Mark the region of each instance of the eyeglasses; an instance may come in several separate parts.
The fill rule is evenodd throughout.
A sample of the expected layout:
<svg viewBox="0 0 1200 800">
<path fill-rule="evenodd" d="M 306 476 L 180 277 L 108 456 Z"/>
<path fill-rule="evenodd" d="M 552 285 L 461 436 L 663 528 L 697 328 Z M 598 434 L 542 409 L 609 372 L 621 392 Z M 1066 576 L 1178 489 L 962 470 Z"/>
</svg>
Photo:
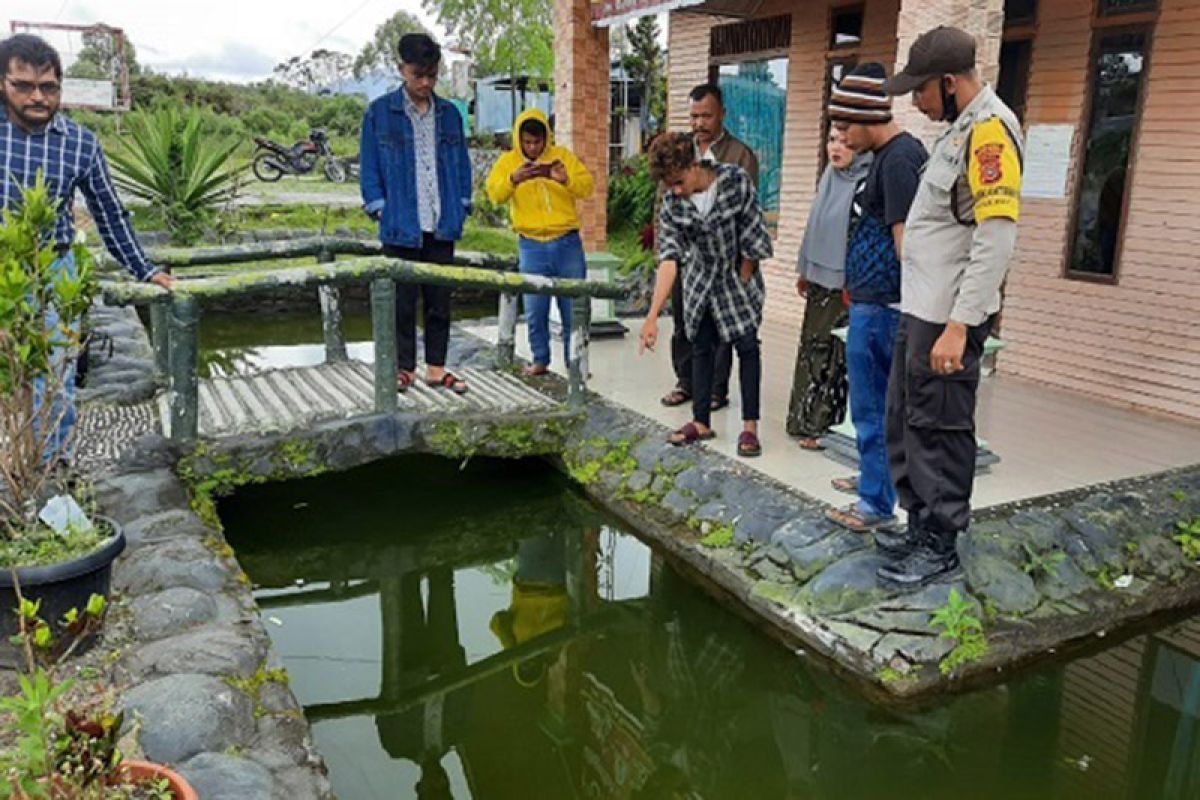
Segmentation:
<svg viewBox="0 0 1200 800">
<path fill-rule="evenodd" d="M 53 81 L 41 82 L 19 81 L 10 79 L 6 79 L 7 83 L 15 93 L 23 95 L 31 95 L 36 91 L 47 97 L 56 96 L 62 91 L 62 84 Z"/>
</svg>

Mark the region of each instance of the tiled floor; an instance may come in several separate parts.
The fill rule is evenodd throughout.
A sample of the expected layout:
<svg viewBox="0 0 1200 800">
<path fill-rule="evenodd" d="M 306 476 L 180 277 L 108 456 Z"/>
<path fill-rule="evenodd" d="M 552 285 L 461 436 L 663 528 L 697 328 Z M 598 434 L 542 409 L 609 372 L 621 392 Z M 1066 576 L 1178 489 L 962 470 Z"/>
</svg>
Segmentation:
<svg viewBox="0 0 1200 800">
<path fill-rule="evenodd" d="M 1200 463 L 1200 426 L 1118 408 L 1078 394 L 1052 389 L 1001 374 L 985 379 L 980 390 L 978 419 L 979 431 L 1002 460 L 976 482 L 975 505 L 979 508 L 1192 464 Z M 796 336 L 779 329 L 764 329 L 763 438 L 764 456 L 746 461 L 751 466 L 808 494 L 831 503 L 845 503 L 847 498 L 829 488 L 829 479 L 853 472 L 822 454 L 801 451 L 783 431 L 792 378 Z M 624 320 L 631 330 L 623 339 L 592 340 L 590 389 L 665 424 L 676 427 L 691 418 L 687 407 L 668 409 L 660 405 L 659 397 L 674 384 L 669 352 L 670 318 L 661 320 L 658 351 L 639 355 L 636 335 L 640 320 Z M 736 458 L 736 433 L 740 427 L 735 376 L 732 406 L 713 415 L 718 439 L 704 445 Z M 555 341 L 553 369 L 562 372 L 561 344 Z M 518 331 L 518 352 L 529 357 L 524 329 Z M 476 333 L 494 339 L 495 329 L 479 328 Z"/>
</svg>

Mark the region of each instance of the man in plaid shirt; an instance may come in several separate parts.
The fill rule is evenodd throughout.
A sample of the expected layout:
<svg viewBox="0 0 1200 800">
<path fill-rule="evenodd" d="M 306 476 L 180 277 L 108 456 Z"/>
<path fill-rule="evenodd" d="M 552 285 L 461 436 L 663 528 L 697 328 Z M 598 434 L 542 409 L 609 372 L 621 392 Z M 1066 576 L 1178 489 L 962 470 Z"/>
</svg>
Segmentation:
<svg viewBox="0 0 1200 800">
<path fill-rule="evenodd" d="M 749 457 L 762 454 L 758 434 L 761 375 L 761 353 L 758 331 L 762 321 L 765 287 L 757 262 L 774 254 L 753 181 L 739 166 L 699 162 L 692 139 L 684 134 L 668 134 L 655 141 L 650 150 L 650 176 L 668 187 L 659 216 L 658 259 L 660 263 L 652 304 L 640 335 L 640 348 L 653 350 L 657 342 L 657 319 L 669 297 L 681 262 L 687 264 L 683 274 L 684 321 L 687 335 L 693 346 L 693 421 L 671 434 L 670 442 L 681 445 L 715 437 L 710 425 L 713 379 L 717 342 L 729 342 L 738 353 L 744 429 L 738 440 L 738 455 Z"/>
<path fill-rule="evenodd" d="M 61 100 L 62 63 L 56 51 L 42 39 L 22 33 L 0 42 L 0 91 L 3 95 L 5 115 L 0 120 L 0 210 L 12 209 L 20 204 L 23 190 L 33 185 L 40 172 L 60 207 L 53 237 L 58 257 L 56 268 L 74 269 L 69 247 L 74 239 L 73 201 L 76 190 L 81 191 L 109 253 L 136 278 L 170 289 L 174 279 L 151 265 L 135 236 L 127 213 L 117 196 L 103 153 L 94 134 L 58 113 Z M 55 398 L 57 430 L 47 435 L 47 457 L 64 458 L 75 415 L 73 400 L 73 370 L 66 371 L 62 397 Z M 56 326 L 58 321 L 50 317 L 46 324 Z"/>
</svg>

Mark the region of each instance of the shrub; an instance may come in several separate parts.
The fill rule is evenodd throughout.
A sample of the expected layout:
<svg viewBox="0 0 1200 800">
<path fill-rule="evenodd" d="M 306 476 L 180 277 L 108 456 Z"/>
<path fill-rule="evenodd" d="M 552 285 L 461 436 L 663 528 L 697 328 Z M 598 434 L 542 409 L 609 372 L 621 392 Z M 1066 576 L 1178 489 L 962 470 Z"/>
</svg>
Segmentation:
<svg viewBox="0 0 1200 800">
<path fill-rule="evenodd" d="M 653 213 L 656 185 L 650 176 L 647 159 L 643 156 L 638 156 L 623 163 L 610 179 L 607 209 L 609 220 L 619 220 L 624 225 L 639 229 L 650 222 Z"/>
<path fill-rule="evenodd" d="M 202 115 L 195 109 L 181 117 L 174 109 L 164 109 L 153 113 L 130 115 L 130 139 L 110 155 L 116 171 L 116 182 L 126 192 L 147 202 L 162 217 L 175 244 L 190 245 L 198 241 L 212 221 L 217 207 L 235 197 L 238 179 L 245 166 L 233 164 L 233 156 L 240 143 L 233 140 L 213 141 L 206 130 L 202 133 Z"/>
</svg>

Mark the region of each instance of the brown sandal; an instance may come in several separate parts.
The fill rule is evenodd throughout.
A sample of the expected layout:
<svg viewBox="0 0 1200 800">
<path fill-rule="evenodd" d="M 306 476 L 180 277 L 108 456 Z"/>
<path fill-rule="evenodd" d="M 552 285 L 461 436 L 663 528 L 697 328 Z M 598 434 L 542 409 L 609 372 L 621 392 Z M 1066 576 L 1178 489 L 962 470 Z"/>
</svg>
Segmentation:
<svg viewBox="0 0 1200 800">
<path fill-rule="evenodd" d="M 831 480 L 831 487 L 837 491 L 847 494 L 858 496 L 859 482 L 857 475 L 843 478 L 835 478 Z"/>
<path fill-rule="evenodd" d="M 748 431 L 743 431 L 739 436 L 737 446 L 738 455 L 742 457 L 756 457 L 761 455 L 762 451 L 761 443 L 755 432 Z"/>
<path fill-rule="evenodd" d="M 528 377 L 538 377 L 546 375 L 550 372 L 549 368 L 545 365 L 535 363 L 523 368 L 522 373 Z"/>
<path fill-rule="evenodd" d="M 670 434 L 667 439 L 669 443 L 676 446 L 683 446 L 692 444 L 697 442 L 710 440 L 715 438 L 716 434 L 712 429 L 702 432 L 693 422 L 689 422 Z"/>
<path fill-rule="evenodd" d="M 451 390 L 454 393 L 460 395 L 465 394 L 468 390 L 468 386 L 466 382 L 455 375 L 451 371 L 447 371 L 438 379 L 426 381 L 427 385 L 434 388 L 443 388 Z"/>
<path fill-rule="evenodd" d="M 402 370 L 397 373 L 396 382 L 396 388 L 399 393 L 403 393 L 413 386 L 416 380 L 415 373 Z"/>
</svg>

